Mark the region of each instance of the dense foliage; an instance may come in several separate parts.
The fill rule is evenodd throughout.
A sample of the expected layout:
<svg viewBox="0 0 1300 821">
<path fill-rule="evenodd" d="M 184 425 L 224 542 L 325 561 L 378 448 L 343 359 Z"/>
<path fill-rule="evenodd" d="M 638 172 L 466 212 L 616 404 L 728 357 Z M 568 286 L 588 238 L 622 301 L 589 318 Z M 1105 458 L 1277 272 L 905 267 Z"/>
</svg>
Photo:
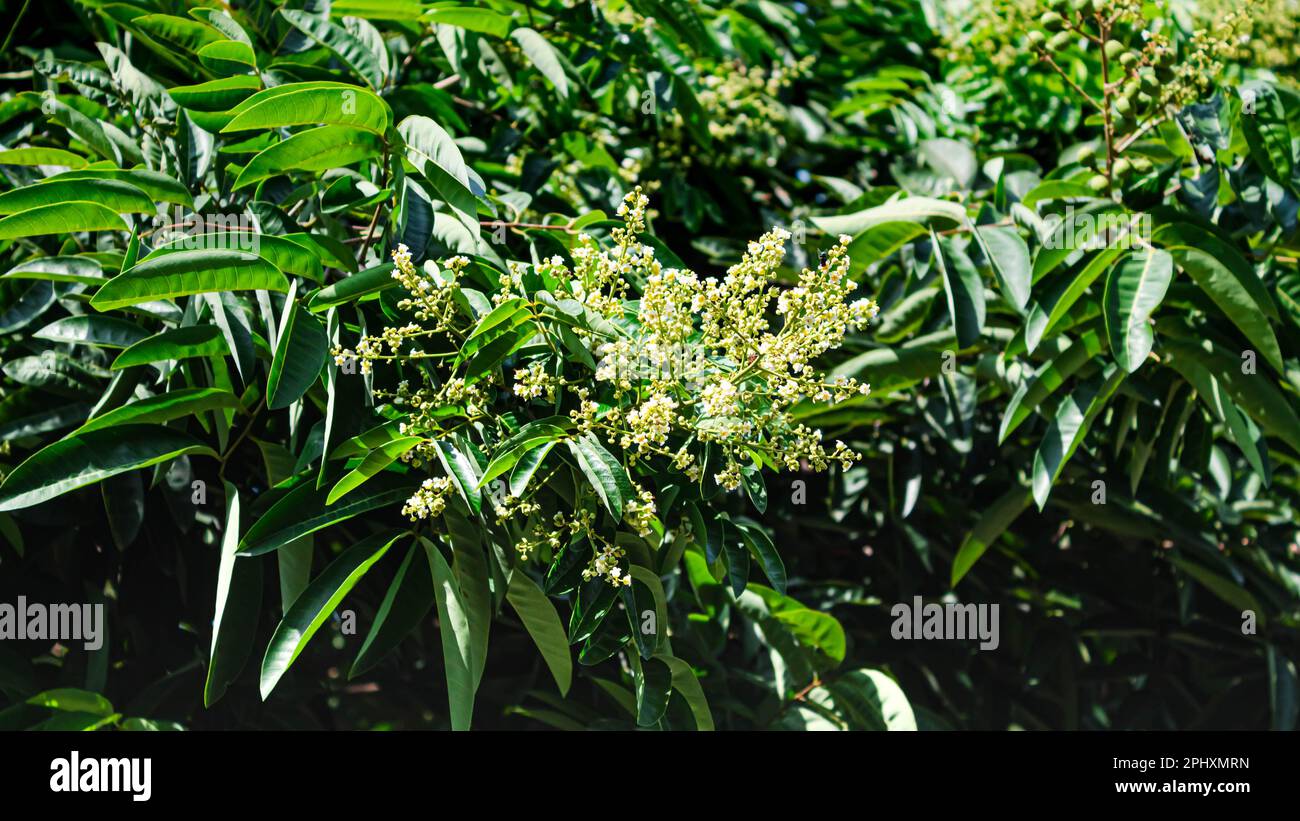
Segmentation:
<svg viewBox="0 0 1300 821">
<path fill-rule="evenodd" d="M 0 642 L 0 727 L 163 728 L 1036 728 L 1295 727 L 1300 646 L 1300 271 L 1300 121 L 1290 0 L 1151 4 L 1130 0 L 512 2 L 80 0 L 24 8 L 9 33 L 0 120 L 0 534 L 0 600 L 103 603 L 110 632 L 98 650 L 38 640 Z M 914 598 L 1001 605 L 999 646 L 897 640 L 891 609 Z"/>
</svg>

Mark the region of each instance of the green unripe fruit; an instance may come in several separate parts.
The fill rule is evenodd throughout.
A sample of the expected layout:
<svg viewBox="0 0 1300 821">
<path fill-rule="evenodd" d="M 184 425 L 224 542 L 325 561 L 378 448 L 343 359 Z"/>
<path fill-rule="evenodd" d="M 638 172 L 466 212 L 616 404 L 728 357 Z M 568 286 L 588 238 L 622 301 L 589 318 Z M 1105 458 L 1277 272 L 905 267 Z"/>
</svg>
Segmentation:
<svg viewBox="0 0 1300 821">
<path fill-rule="evenodd" d="M 1132 164 L 1134 169 L 1141 173 L 1144 173 L 1151 170 L 1152 166 L 1151 160 L 1145 157 L 1139 156 L 1133 159 Z"/>
<path fill-rule="evenodd" d="M 1124 97 L 1121 97 L 1115 100 L 1115 110 L 1122 116 L 1127 116 L 1132 110 L 1132 105 L 1128 98 Z"/>
<path fill-rule="evenodd" d="M 1105 11 L 1108 0 L 1091 0 L 1090 4 L 1093 11 L 1099 14 Z"/>
<path fill-rule="evenodd" d="M 1130 128 L 1132 123 L 1128 118 L 1121 114 L 1116 114 L 1112 120 L 1112 125 L 1116 133 L 1121 133 L 1125 132 Z"/>
<path fill-rule="evenodd" d="M 1109 185 L 1109 183 L 1105 176 L 1098 174 L 1093 176 L 1087 181 L 1087 185 L 1090 190 L 1099 193 L 1107 189 Z"/>
<path fill-rule="evenodd" d="M 1118 57 L 1121 65 L 1126 68 L 1129 68 L 1136 64 L 1138 58 L 1134 53 L 1126 51 Z"/>
<path fill-rule="evenodd" d="M 1088 145 L 1081 148 L 1077 155 L 1077 161 L 1081 164 L 1086 166 L 1095 168 L 1097 157 L 1096 146 Z"/>
<path fill-rule="evenodd" d="M 1130 81 L 1123 86 L 1123 96 L 1131 98 L 1137 94 L 1139 90 L 1139 84 L 1135 81 Z"/>
<path fill-rule="evenodd" d="M 1122 177 L 1128 176 L 1133 171 L 1133 165 L 1127 158 L 1118 158 L 1113 165 L 1112 171 L 1115 176 Z"/>
<path fill-rule="evenodd" d="M 1052 9 L 1059 11 L 1068 7 L 1069 3 L 1069 0 L 1050 0 L 1048 6 Z"/>
<path fill-rule="evenodd" d="M 1039 18 L 1039 22 L 1046 30 L 1055 32 L 1061 30 L 1064 25 L 1064 20 L 1060 14 L 1052 11 L 1047 11 Z"/>
<path fill-rule="evenodd" d="M 1054 35 L 1048 42 L 1048 48 L 1052 51 L 1059 51 L 1069 46 L 1073 42 L 1073 37 L 1069 32 L 1061 31 Z"/>
<path fill-rule="evenodd" d="M 1144 92 L 1139 92 L 1135 99 L 1138 106 L 1142 108 L 1147 108 L 1154 102 L 1154 98 L 1151 95 Z"/>
<path fill-rule="evenodd" d="M 1118 41 L 1114 40 L 1108 40 L 1104 45 L 1103 49 L 1105 56 L 1109 59 L 1117 59 L 1126 51 L 1126 47 Z"/>
<path fill-rule="evenodd" d="M 1159 90 L 1159 82 L 1154 74 L 1149 72 L 1145 72 L 1140 75 L 1139 80 L 1140 86 L 1143 91 L 1149 94 L 1153 94 Z"/>
<path fill-rule="evenodd" d="M 1032 47 L 1041 49 L 1045 46 L 1047 39 L 1046 35 L 1041 30 L 1031 30 L 1028 35 L 1029 42 Z"/>
</svg>

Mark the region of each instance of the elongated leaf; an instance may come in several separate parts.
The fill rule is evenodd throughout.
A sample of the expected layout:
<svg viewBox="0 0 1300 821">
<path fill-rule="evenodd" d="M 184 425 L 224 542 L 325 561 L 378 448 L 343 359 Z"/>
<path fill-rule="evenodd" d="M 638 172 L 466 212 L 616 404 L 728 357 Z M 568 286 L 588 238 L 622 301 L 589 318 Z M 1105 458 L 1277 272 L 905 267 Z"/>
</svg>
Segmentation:
<svg viewBox="0 0 1300 821">
<path fill-rule="evenodd" d="M 427 569 L 422 547 L 418 544 L 412 544 L 376 613 L 375 619 L 349 672 L 349 679 L 354 678 L 372 668 L 388 653 L 392 651 L 423 620 L 434 603 L 434 597 L 431 576 Z"/>
<path fill-rule="evenodd" d="M 315 317 L 299 306 L 291 291 L 281 318 L 279 339 L 268 376 L 267 405 L 270 409 L 284 408 L 296 401 L 317 381 L 328 358 L 328 341 L 324 325 Z"/>
<path fill-rule="evenodd" d="M 226 511 L 217 579 L 216 598 L 208 668 L 204 689 L 204 706 L 209 707 L 222 697 L 229 685 L 237 678 L 245 663 L 255 638 L 262 595 L 262 561 L 253 559 L 236 560 L 241 515 L 238 489 L 232 484 L 225 481 Z"/>
<path fill-rule="evenodd" d="M 820 229 L 832 235 L 843 235 L 856 236 L 872 226 L 887 222 L 903 221 L 907 222 L 928 223 L 935 220 L 952 224 L 964 224 L 967 219 L 965 209 L 958 203 L 922 197 L 909 197 L 891 201 L 885 204 L 847 215 L 813 217 L 812 222 Z"/>
<path fill-rule="evenodd" d="M 950 583 L 954 587 L 964 576 L 985 552 L 1029 505 L 1032 496 L 1028 488 L 1017 486 L 1006 492 L 983 512 L 973 528 L 963 540 L 953 560 Z"/>
<path fill-rule="evenodd" d="M 338 500 L 389 466 L 421 441 L 420 437 L 402 437 L 386 443 L 366 456 L 359 465 L 339 480 L 330 491 L 325 504 L 331 505 Z"/>
<path fill-rule="evenodd" d="M 1081 385 L 1063 401 L 1036 452 L 1033 465 L 1033 495 L 1039 510 L 1043 509 L 1055 481 L 1064 467 L 1086 435 L 1091 422 L 1101 411 L 1127 375 L 1123 368 L 1108 367 L 1108 371 Z"/>
<path fill-rule="evenodd" d="M 383 135 L 389 127 L 391 114 L 386 103 L 371 91 L 361 87 L 331 82 L 309 82 L 281 85 L 254 94 L 232 109 L 235 117 L 221 129 L 221 133 L 312 124 L 325 124 L 349 127 Z"/>
<path fill-rule="evenodd" d="M 384 84 L 385 76 L 379 60 L 366 44 L 343 27 L 303 11 L 281 8 L 280 14 L 307 37 L 334 53 L 358 77 L 363 80 L 373 89 L 380 89 Z"/>
<path fill-rule="evenodd" d="M 127 226 L 115 210 L 94 202 L 67 201 L 33 208 L 0 219 L 0 241 L 36 236 L 107 230 L 112 231 L 127 230 Z"/>
<path fill-rule="evenodd" d="M 475 694 L 473 645 L 468 614 L 451 569 L 435 544 L 427 539 L 422 539 L 431 572 L 439 618 L 440 632 L 447 683 L 451 725 L 453 730 L 468 730 L 471 724 Z"/>
<path fill-rule="evenodd" d="M 144 191 L 125 182 L 105 179 L 81 179 L 77 180 L 58 180 L 34 184 L 0 194 L 0 214 L 12 214 L 75 201 L 96 203 L 116 213 L 153 213 L 156 209 L 155 203 Z"/>
<path fill-rule="evenodd" d="M 401 537 L 401 533 L 383 532 L 368 537 L 349 549 L 332 562 L 320 576 L 313 580 L 296 600 L 276 629 L 269 644 L 261 667 L 260 686 L 261 697 L 265 700 L 311 638 L 362 576 L 385 554 L 389 547 Z"/>
<path fill-rule="evenodd" d="M 541 653 L 562 695 L 566 695 L 571 685 L 572 677 L 572 659 L 564 627 L 554 606 L 536 583 L 521 570 L 517 569 L 511 576 L 507 592 L 508 600 Z"/>
<path fill-rule="evenodd" d="M 1116 362 L 1128 373 L 1133 373 L 1142 365 L 1153 347 L 1154 337 L 1148 320 L 1163 299 L 1172 279 L 1173 271 L 1173 259 L 1165 250 L 1135 251 L 1113 268 L 1108 276 L 1103 303 L 1103 309 L 1109 345 Z"/>
<path fill-rule="evenodd" d="M 108 348 L 127 348 L 149 336 L 148 332 L 135 323 L 116 317 L 83 315 L 66 317 L 55 321 L 37 331 L 33 336 L 40 339 L 68 344 L 83 344 Z"/>
<path fill-rule="evenodd" d="M 79 433 L 131 423 L 162 423 L 218 408 L 239 408 L 239 400 L 229 391 L 216 388 L 184 388 L 137 400 L 105 412 L 89 420 L 78 429 Z"/>
<path fill-rule="evenodd" d="M 667 664 L 672 674 L 672 685 L 685 699 L 693 714 L 699 731 L 714 731 L 714 722 L 704 692 L 695 673 L 687 663 L 669 654 L 660 654 L 655 657 Z"/>
<path fill-rule="evenodd" d="M 288 290 L 289 284 L 284 275 L 270 263 L 254 254 L 234 251 L 208 250 L 191 250 L 168 254 L 141 262 L 103 285 L 91 300 L 91 307 L 103 311 L 158 300 L 203 293 L 234 290 L 265 290 L 283 292 Z"/>
<path fill-rule="evenodd" d="M 23 509 L 115 475 L 165 462 L 182 455 L 204 455 L 216 458 L 217 454 L 189 436 L 161 425 L 125 424 L 109 428 L 77 433 L 44 448 L 31 456 L 9 473 L 0 489 L 0 511 Z"/>
<path fill-rule="evenodd" d="M 1022 382 L 1008 404 L 999 431 L 999 443 L 1003 442 L 1044 400 L 1065 383 L 1067 379 L 1100 352 L 1102 345 L 1100 335 L 1093 330 L 1084 334 L 1053 360 L 1043 365 L 1034 376 Z"/>
<path fill-rule="evenodd" d="M 941 243 L 932 230 L 931 237 L 935 253 L 935 259 L 940 269 L 949 311 L 959 346 L 964 349 L 978 342 L 984 324 L 986 310 L 983 283 L 974 267 L 966 256 Z"/>
<path fill-rule="evenodd" d="M 300 537 L 372 510 L 404 501 L 410 494 L 416 481 L 388 473 L 382 473 L 343 501 L 331 506 L 325 504 L 328 490 L 316 488 L 310 481 L 297 487 L 277 502 L 247 531 L 240 544 L 240 554 L 257 555 L 275 550 Z"/>
<path fill-rule="evenodd" d="M 178 360 L 188 358 L 227 355 L 229 351 L 219 328 L 211 325 L 199 325 L 179 328 L 161 333 L 138 342 L 125 349 L 114 361 L 111 367 L 115 370 L 169 360 Z"/>
<path fill-rule="evenodd" d="M 973 234 L 991 265 L 1006 299 L 1018 311 L 1024 309 L 1029 299 L 1031 279 L 1031 262 L 1028 248 L 1025 242 L 1014 229 L 1006 227 L 978 226 Z"/>
<path fill-rule="evenodd" d="M 297 133 L 265 149 L 252 158 L 240 173 L 233 186 L 235 190 L 254 184 L 264 179 L 291 171 L 321 172 L 379 156 L 383 153 L 383 145 L 378 135 L 370 131 L 344 125 L 324 125 L 317 128 Z"/>
<path fill-rule="evenodd" d="M 523 52 L 538 70 L 551 83 L 560 98 L 568 98 L 568 80 L 558 53 L 539 32 L 526 27 L 517 27 L 509 34 L 519 45 Z"/>
<path fill-rule="evenodd" d="M 586 434 L 565 443 L 577 461 L 580 469 L 605 506 L 616 520 L 621 520 L 625 501 L 634 498 L 634 493 L 625 469 L 604 447 L 593 434 Z"/>
</svg>

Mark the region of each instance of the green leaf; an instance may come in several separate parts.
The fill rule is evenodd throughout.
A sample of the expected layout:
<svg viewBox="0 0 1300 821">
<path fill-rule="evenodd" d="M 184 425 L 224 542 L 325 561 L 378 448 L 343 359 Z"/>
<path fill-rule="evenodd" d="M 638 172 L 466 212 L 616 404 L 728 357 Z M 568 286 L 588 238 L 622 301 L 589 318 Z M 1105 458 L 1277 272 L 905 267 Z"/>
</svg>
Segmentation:
<svg viewBox="0 0 1300 821">
<path fill-rule="evenodd" d="M 1248 95 L 1254 97 L 1254 112 L 1249 114 L 1242 110 L 1240 122 L 1251 156 L 1268 177 L 1285 186 L 1293 185 L 1292 178 L 1295 167 L 1295 156 L 1292 137 L 1288 125 L 1287 113 L 1281 99 L 1272 85 L 1261 82 L 1250 82 L 1243 85 L 1238 92 L 1244 100 Z"/>
<path fill-rule="evenodd" d="M 663 716 L 667 708 L 673 685 L 673 672 L 668 663 L 660 658 L 650 658 L 640 662 L 635 678 L 636 692 L 637 724 L 643 727 L 654 727 Z"/>
<path fill-rule="evenodd" d="M 898 684 L 885 673 L 870 669 L 861 669 L 847 673 L 828 685 L 812 689 L 805 697 L 808 702 L 836 716 L 848 730 L 897 731 L 915 731 L 917 727 L 913 710 Z"/>
<path fill-rule="evenodd" d="M 1084 439 L 1091 423 L 1101 411 L 1127 375 L 1124 369 L 1108 366 L 1106 371 L 1076 388 L 1059 406 L 1056 414 L 1035 454 L 1033 466 L 1033 495 L 1040 512 L 1045 505 L 1052 487 L 1064 466 Z"/>
<path fill-rule="evenodd" d="M 529 483 L 547 456 L 555 446 L 556 442 L 546 442 L 538 447 L 530 449 L 520 457 L 511 472 L 509 483 L 510 494 L 516 497 L 522 497 L 526 491 Z"/>
<path fill-rule="evenodd" d="M 373 89 L 380 89 L 385 83 L 384 71 L 376 56 L 363 41 L 341 26 L 303 11 L 282 8 L 279 13 L 292 25 L 312 40 L 331 51 L 358 77 L 363 80 Z"/>
<path fill-rule="evenodd" d="M 435 442 L 440 463 L 461 497 L 476 515 L 482 510 L 482 496 L 478 488 L 478 468 L 474 461 L 452 442 L 444 440 Z"/>
<path fill-rule="evenodd" d="M 328 490 L 315 487 L 313 482 L 301 484 L 273 505 L 245 534 L 240 545 L 240 554 L 257 555 L 276 550 L 300 537 L 372 510 L 400 503 L 409 496 L 415 483 L 412 479 L 389 473 L 381 473 L 345 501 L 331 506 L 326 504 Z"/>
<path fill-rule="evenodd" d="M 136 400 L 130 403 L 107 411 L 89 420 L 78 429 L 78 433 L 130 423 L 161 423 L 198 414 L 204 411 L 219 408 L 239 408 L 239 400 L 229 391 L 216 388 L 181 388 L 154 396 Z"/>
<path fill-rule="evenodd" d="M 371 91 L 361 87 L 338 82 L 306 82 L 281 85 L 254 94 L 233 108 L 234 118 L 221 129 L 222 133 L 313 124 L 325 124 L 365 130 L 379 137 L 387 132 L 391 119 L 391 113 L 386 103 Z"/>
<path fill-rule="evenodd" d="M 162 361 L 211 356 L 225 356 L 229 350 L 219 328 L 211 325 L 198 325 L 178 328 L 155 335 L 134 344 L 124 350 L 113 362 L 111 368 L 117 370 Z"/>
<path fill-rule="evenodd" d="M 488 8 L 450 7 L 446 8 L 435 8 L 425 13 L 422 19 L 429 23 L 453 26 L 467 30 L 502 38 L 507 36 L 513 23 L 510 17 Z"/>
<path fill-rule="evenodd" d="M 212 250 L 192 250 L 176 252 L 143 261 L 104 284 L 91 300 L 91 307 L 103 311 L 157 300 L 210 292 L 237 290 L 265 290 L 283 292 L 288 290 L 289 284 L 284 275 L 273 265 L 254 254 L 234 251 Z"/>
<path fill-rule="evenodd" d="M 572 660 L 564 627 L 554 606 L 536 583 L 520 568 L 511 574 L 507 593 L 508 600 L 541 653 L 562 695 L 567 695 L 572 681 Z"/>
<path fill-rule="evenodd" d="M 308 309 L 314 313 L 339 305 L 359 301 L 362 297 L 397 286 L 397 282 L 391 277 L 395 266 L 391 263 L 385 263 L 353 274 L 315 293 L 308 302 Z"/>
<path fill-rule="evenodd" d="M 1237 250 L 1209 232 L 1189 224 L 1164 225 L 1154 233 L 1153 239 L 1164 244 L 1178 267 L 1189 275 L 1245 336 L 1280 373 L 1285 370 L 1278 341 L 1269 323 L 1269 318 L 1278 319 L 1277 308 L 1260 278 L 1247 261 Z"/>
<path fill-rule="evenodd" d="M 212 639 L 204 691 L 204 706 L 209 707 L 219 700 L 243 668 L 255 639 L 262 596 L 262 562 L 258 560 L 236 560 L 241 517 L 238 490 L 231 482 L 224 482 L 226 509 L 217 579 Z"/>
<path fill-rule="evenodd" d="M 239 174 L 233 186 L 234 191 L 265 179 L 291 171 L 322 172 L 381 156 L 384 150 L 380 137 L 370 131 L 343 125 L 324 125 L 317 128 L 297 133 L 265 149 L 252 158 Z"/>
<path fill-rule="evenodd" d="M 328 359 L 329 346 L 324 324 L 297 304 L 291 289 L 280 320 L 280 334 L 268 375 L 267 406 L 273 410 L 287 407 L 302 396 L 317 380 Z"/>
<path fill-rule="evenodd" d="M 1256 614 L 1259 628 L 1267 626 L 1266 612 L 1251 593 L 1238 584 L 1211 571 L 1189 560 L 1175 555 L 1170 557 L 1170 561 L 1177 567 L 1208 590 L 1215 596 L 1228 604 L 1235 610 L 1239 612 L 1250 610 Z"/>
<path fill-rule="evenodd" d="M 693 714 L 699 731 L 714 731 L 714 722 L 704 692 L 694 671 L 686 662 L 669 654 L 658 654 L 655 658 L 667 664 L 672 674 L 672 685 L 685 699 Z"/>
<path fill-rule="evenodd" d="M 987 549 L 994 543 L 1029 505 L 1032 496 L 1028 488 L 1017 486 L 1006 492 L 984 511 L 972 529 L 963 540 L 954 558 L 950 579 L 951 586 L 955 587 Z"/>
<path fill-rule="evenodd" d="M 468 730 L 471 724 L 475 694 L 474 672 L 475 666 L 473 646 L 468 612 L 450 567 L 435 544 L 427 539 L 421 538 L 431 571 L 438 614 L 450 711 L 450 722 L 453 730 Z"/>
<path fill-rule="evenodd" d="M 404 638 L 423 621 L 434 601 L 432 582 L 423 559 L 423 550 L 419 544 L 412 544 L 376 613 L 374 621 L 348 674 L 349 680 L 371 669 L 388 653 L 397 647 Z"/>
<path fill-rule="evenodd" d="M 1173 271 L 1173 258 L 1165 251 L 1153 249 L 1134 252 L 1125 258 L 1111 270 L 1108 276 L 1103 301 L 1103 310 L 1109 346 L 1116 361 L 1126 373 L 1133 373 L 1142 365 L 1153 347 L 1154 337 L 1148 320 L 1163 299 L 1172 279 Z"/>
<path fill-rule="evenodd" d="M 115 475 L 165 462 L 182 455 L 203 455 L 217 457 L 215 452 L 185 434 L 160 425 L 138 424 L 123 424 L 109 428 L 75 433 L 38 451 L 11 471 L 0 486 L 0 511 L 16 510 L 32 506 Z"/>
<path fill-rule="evenodd" d="M 543 76 L 551 83 L 560 98 L 568 98 L 568 80 L 558 53 L 540 33 L 527 27 L 517 27 L 509 35 L 520 47 L 523 52 Z"/>
<path fill-rule="evenodd" d="M 1040 297 L 1031 301 L 1024 328 L 1026 350 L 1032 353 L 1049 332 L 1063 319 L 1101 273 L 1107 270 L 1124 251 L 1112 247 L 1094 255 L 1077 275 L 1068 276 L 1057 282 Z"/>
<path fill-rule="evenodd" d="M 116 213 L 134 213 L 153 214 L 157 208 L 154 202 L 145 192 L 133 185 L 115 180 L 103 179 L 80 179 L 76 180 L 56 180 L 37 183 L 0 194 L 0 214 L 11 214 L 73 202 L 86 202 L 98 204 Z"/>
<path fill-rule="evenodd" d="M 0 165 L 11 165 L 34 166 L 40 165 L 61 166 L 75 169 L 83 167 L 89 162 L 82 156 L 62 149 L 43 147 L 29 147 L 13 149 L 0 150 Z"/>
<path fill-rule="evenodd" d="M 290 238 L 232 230 L 203 233 L 188 234 L 157 247 L 144 258 L 148 260 L 179 251 L 202 249 L 234 250 L 256 254 L 286 274 L 297 274 L 318 283 L 323 280 L 322 261 L 314 248 Z M 203 223 L 198 222 L 197 227 L 203 227 Z"/>
<path fill-rule="evenodd" d="M 127 348 L 149 336 L 148 332 L 134 323 L 120 318 L 94 315 L 67 316 L 48 324 L 32 335 L 36 338 L 67 344 L 82 344 L 110 348 Z"/>
<path fill-rule="evenodd" d="M 5 217 L 0 220 L 0 241 L 55 234 L 69 234 L 88 231 L 128 231 L 127 225 L 113 209 L 94 202 L 69 201 L 56 204 L 41 206 Z"/>
<path fill-rule="evenodd" d="M 389 531 L 372 535 L 347 550 L 330 564 L 297 598 L 275 630 L 262 663 L 260 682 L 261 698 L 265 700 L 311 638 L 360 579 L 403 534 Z"/>
<path fill-rule="evenodd" d="M 739 519 L 732 520 L 747 548 L 754 554 L 768 579 L 776 590 L 784 596 L 787 584 L 786 570 L 783 561 L 772 540 L 762 528 L 755 523 Z"/>
<path fill-rule="evenodd" d="M 367 455 L 358 466 L 342 477 L 331 489 L 326 501 L 326 505 L 331 505 L 366 481 L 384 470 L 421 441 L 421 437 L 403 437 L 387 442 Z"/>
<path fill-rule="evenodd" d="M 568 440 L 565 443 L 576 460 L 581 471 L 615 520 L 621 520 L 625 501 L 633 499 L 635 495 L 625 469 L 613 455 L 609 453 L 593 434 L 587 433 L 576 439 Z"/>
<path fill-rule="evenodd" d="M 1023 381 L 1007 405 L 999 431 L 999 444 L 1003 443 L 1036 408 L 1071 376 L 1101 351 L 1102 343 L 1099 333 L 1089 330 L 1051 361 L 1043 365 L 1034 376 Z"/>
<path fill-rule="evenodd" d="M 1005 298 L 1018 311 L 1023 311 L 1029 299 L 1031 280 L 1031 262 L 1028 248 L 1025 242 L 1013 228 L 1007 227 L 979 226 L 974 230 L 973 235 L 991 264 Z"/>
<path fill-rule="evenodd" d="M 960 348 L 966 348 L 978 342 L 983 329 L 986 312 L 983 283 L 977 271 L 964 254 L 954 252 L 951 246 L 941 242 L 931 229 L 931 238 L 945 290 L 949 312 Z"/>
<path fill-rule="evenodd" d="M 831 235 L 843 235 L 856 236 L 873 226 L 888 222 L 912 222 L 928 224 L 933 220 L 960 225 L 965 224 L 967 219 L 964 207 L 958 203 L 922 197 L 908 197 L 895 200 L 848 215 L 813 217 L 812 221 L 817 227 Z"/>
<path fill-rule="evenodd" d="M 465 518 L 454 508 L 449 508 L 444 514 L 453 555 L 453 571 L 469 624 L 473 680 L 473 687 L 477 689 L 485 666 L 492 609 L 489 573 L 483 550 L 478 523 Z"/>
<path fill-rule="evenodd" d="M 181 182 L 163 173 L 145 168 L 120 169 L 115 168 L 89 167 L 82 169 L 65 172 L 45 179 L 42 184 L 71 181 L 104 180 L 112 180 L 127 184 L 144 192 L 152 201 L 177 204 L 193 207 L 193 200 L 189 192 Z"/>
<path fill-rule="evenodd" d="M 228 74 L 240 74 L 257 68 L 256 54 L 248 44 L 233 40 L 221 40 L 206 45 L 196 53 L 201 64 L 215 73 Z"/>
</svg>

